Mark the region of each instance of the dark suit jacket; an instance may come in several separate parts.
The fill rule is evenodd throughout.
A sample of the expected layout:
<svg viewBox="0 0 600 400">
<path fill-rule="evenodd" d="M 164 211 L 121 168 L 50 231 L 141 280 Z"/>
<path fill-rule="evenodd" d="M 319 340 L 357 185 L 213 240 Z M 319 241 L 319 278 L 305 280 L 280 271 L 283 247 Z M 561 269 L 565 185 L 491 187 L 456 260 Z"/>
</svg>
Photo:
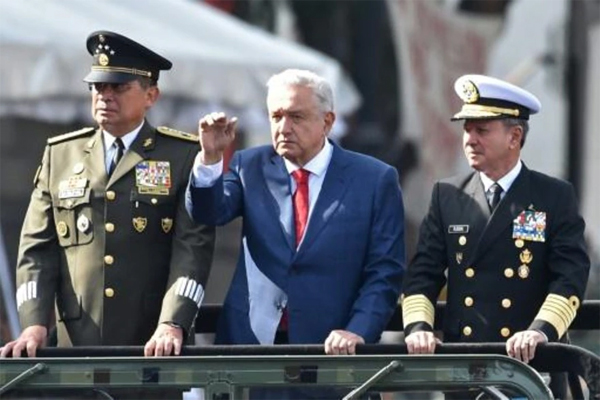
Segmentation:
<svg viewBox="0 0 600 400">
<path fill-rule="evenodd" d="M 404 213 L 397 172 L 391 167 L 370 157 L 347 151 L 335 145 L 332 156 L 319 196 L 312 212 L 302 244 L 296 250 L 293 223 L 291 181 L 282 159 L 270 145 L 236 152 L 232 160 L 229 172 L 209 188 L 190 187 L 188 209 L 197 222 L 222 225 L 238 217 L 243 217 L 242 249 L 236 271 L 224 305 L 217 333 L 217 343 L 272 343 L 283 307 L 287 307 L 289 318 L 289 343 L 323 343 L 332 329 L 345 329 L 362 336 L 368 342 L 377 341 L 393 312 L 399 295 L 404 265 Z"/>
<path fill-rule="evenodd" d="M 40 168 L 35 179 L 35 187 L 23 226 L 17 269 L 17 297 L 22 328 L 35 324 L 47 325 L 56 299 L 58 345 L 145 345 L 159 322 L 170 321 L 180 324 L 187 332 L 191 332 L 209 272 L 214 246 L 214 228 L 197 225 L 188 217 L 184 204 L 184 195 L 192 162 L 199 148 L 195 137 L 165 128 L 156 129 L 146 123 L 109 179 L 106 172 L 101 131 L 90 128 L 49 139 Z"/>
<path fill-rule="evenodd" d="M 572 320 L 584 294 L 590 266 L 583 238 L 585 223 L 579 214 L 573 187 L 568 183 L 528 169 L 523 165 L 522 170 L 491 217 L 479 173 L 473 173 L 440 181 L 434 187 L 430 207 L 421 227 L 417 252 L 408 269 L 403 288 L 405 327 L 406 335 L 417 329 L 432 329 L 431 325 L 417 315 L 420 306 L 427 307 L 435 303 L 444 284 L 448 283 L 447 304 L 444 322 L 445 341 L 504 341 L 514 333 L 529 328 L 540 329 L 552 340 L 557 340 Z M 540 212 L 540 225 L 545 241 L 520 240 L 512 235 L 524 222 L 518 218 L 524 212 Z M 444 273 L 447 267 L 447 280 Z"/>
</svg>

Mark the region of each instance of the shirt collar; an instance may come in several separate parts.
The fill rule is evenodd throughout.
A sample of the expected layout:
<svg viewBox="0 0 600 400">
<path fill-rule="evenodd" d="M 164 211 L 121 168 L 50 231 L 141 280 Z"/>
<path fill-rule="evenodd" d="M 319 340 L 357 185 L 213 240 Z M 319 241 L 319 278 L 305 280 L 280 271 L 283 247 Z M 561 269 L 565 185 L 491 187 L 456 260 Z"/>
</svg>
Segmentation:
<svg viewBox="0 0 600 400">
<path fill-rule="evenodd" d="M 497 181 L 505 193 L 508 191 L 519 174 L 522 168 L 522 163 L 520 159 L 513 168 L 505 175 Z M 483 173 L 480 173 L 480 177 L 482 182 L 484 186 L 484 190 L 486 193 L 495 182 L 492 180 Z"/>
<path fill-rule="evenodd" d="M 290 174 L 296 170 L 302 168 L 308 171 L 312 174 L 319 176 L 325 173 L 327 169 L 331 159 L 333 151 L 333 145 L 326 139 L 323 147 L 319 153 L 314 157 L 308 163 L 301 167 L 290 161 L 284 158 L 284 162 L 287 170 L 289 174 Z"/>
<path fill-rule="evenodd" d="M 136 138 L 143 125 L 145 121 L 141 121 L 143 122 L 133 130 L 125 135 L 121 136 L 121 139 L 124 145 L 124 150 L 128 149 Z M 109 133 L 105 129 L 102 131 L 105 149 L 109 149 L 112 146 L 116 139 L 116 137 Z"/>
</svg>

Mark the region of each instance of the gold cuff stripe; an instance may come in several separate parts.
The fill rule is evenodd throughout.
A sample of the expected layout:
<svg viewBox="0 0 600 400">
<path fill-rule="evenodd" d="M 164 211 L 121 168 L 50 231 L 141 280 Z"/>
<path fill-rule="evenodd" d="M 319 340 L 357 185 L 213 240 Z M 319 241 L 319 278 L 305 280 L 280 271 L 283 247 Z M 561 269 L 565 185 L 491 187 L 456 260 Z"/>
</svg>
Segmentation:
<svg viewBox="0 0 600 400">
<path fill-rule="evenodd" d="M 434 305 L 430 302 L 426 296 L 422 295 L 411 295 L 403 299 L 402 303 L 403 323 L 405 328 L 412 323 L 421 322 L 425 322 L 434 327 L 435 311 Z"/>
<path fill-rule="evenodd" d="M 573 306 L 572 302 L 568 299 L 562 296 L 554 294 L 549 294 L 543 304 L 535 319 L 543 320 L 554 326 L 558 333 L 558 337 L 562 337 L 576 316 L 576 307 Z"/>
<path fill-rule="evenodd" d="M 152 73 L 148 71 L 141 70 L 133 68 L 117 67 L 92 66 L 91 68 L 93 71 L 110 72 L 119 72 L 126 73 L 148 77 L 152 77 Z"/>
<path fill-rule="evenodd" d="M 474 104 L 466 104 L 462 106 L 461 112 L 483 112 L 504 114 L 511 115 L 517 117 L 520 115 L 520 111 L 518 109 L 514 109 L 498 107 L 482 105 Z"/>
</svg>

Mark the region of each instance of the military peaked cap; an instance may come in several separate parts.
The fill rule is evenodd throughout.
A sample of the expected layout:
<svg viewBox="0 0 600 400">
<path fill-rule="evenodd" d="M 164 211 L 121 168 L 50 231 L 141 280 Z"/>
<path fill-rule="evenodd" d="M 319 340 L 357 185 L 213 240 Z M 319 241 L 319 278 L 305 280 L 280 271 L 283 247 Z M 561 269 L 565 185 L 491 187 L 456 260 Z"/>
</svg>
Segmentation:
<svg viewBox="0 0 600 400">
<path fill-rule="evenodd" d="M 92 83 L 124 83 L 141 76 L 157 81 L 159 76 L 159 70 L 170 70 L 173 65 L 170 61 L 142 45 L 120 34 L 108 31 L 97 31 L 90 34 L 87 39 L 87 50 L 94 57 L 90 72 L 83 80 Z"/>
<path fill-rule="evenodd" d="M 530 115 L 539 112 L 541 108 L 541 104 L 537 97 L 525 90 L 510 83 L 492 77 L 481 75 L 463 75 L 455 81 L 454 90 L 464 103 L 461 110 L 453 116 L 451 120 L 514 118 L 528 120 Z"/>
</svg>

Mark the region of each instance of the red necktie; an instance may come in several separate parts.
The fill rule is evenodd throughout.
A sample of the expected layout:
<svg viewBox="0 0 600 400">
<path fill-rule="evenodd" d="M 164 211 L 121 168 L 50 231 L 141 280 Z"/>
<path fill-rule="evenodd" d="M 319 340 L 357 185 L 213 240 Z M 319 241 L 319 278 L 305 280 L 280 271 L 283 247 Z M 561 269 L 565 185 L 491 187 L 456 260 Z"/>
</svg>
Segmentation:
<svg viewBox="0 0 600 400">
<path fill-rule="evenodd" d="M 299 169 L 291 173 L 298 187 L 292 197 L 293 202 L 296 240 L 296 247 L 300 244 L 307 224 L 309 207 L 308 186 L 308 179 L 310 172 L 303 169 Z M 279 326 L 279 331 L 287 331 L 288 327 L 288 316 L 287 307 L 283 311 Z"/>
<path fill-rule="evenodd" d="M 308 219 L 309 203 L 308 180 L 310 172 L 302 168 L 292 172 L 292 176 L 296 182 L 297 186 L 297 189 L 293 196 L 294 215 L 296 239 L 296 245 L 297 247 L 300 243 L 304 234 Z"/>
</svg>

